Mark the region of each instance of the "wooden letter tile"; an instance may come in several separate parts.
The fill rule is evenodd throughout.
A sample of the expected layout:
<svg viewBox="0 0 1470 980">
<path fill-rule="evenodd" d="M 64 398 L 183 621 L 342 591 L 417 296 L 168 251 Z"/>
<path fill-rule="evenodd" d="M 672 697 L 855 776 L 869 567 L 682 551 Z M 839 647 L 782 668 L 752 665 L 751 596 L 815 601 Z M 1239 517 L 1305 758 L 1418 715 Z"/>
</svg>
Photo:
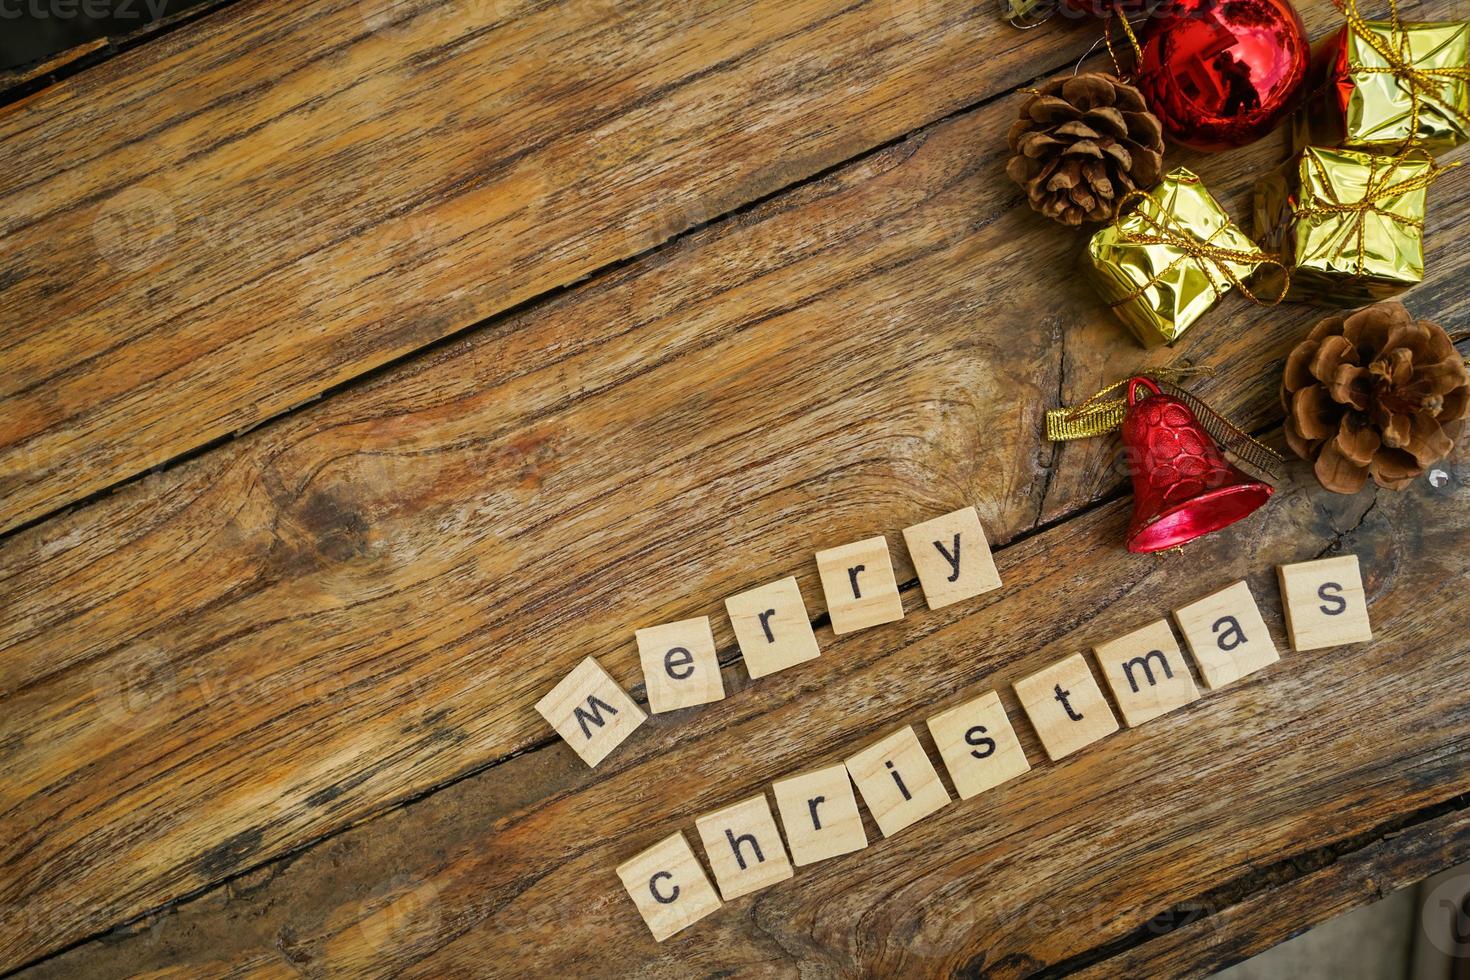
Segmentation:
<svg viewBox="0 0 1470 980">
<path fill-rule="evenodd" d="M 1199 693 L 1184 657 L 1167 622 L 1161 619 L 1114 640 L 1098 645 L 1094 651 L 1100 667 L 1128 727 L 1135 727 L 1198 699 Z"/>
<path fill-rule="evenodd" d="M 778 780 L 773 785 L 773 791 L 794 864 L 800 866 L 866 848 L 868 843 L 846 766 L 839 764 Z"/>
<path fill-rule="evenodd" d="M 1029 770 L 1029 764 L 997 694 L 989 692 L 962 704 L 939 713 L 928 720 L 928 727 L 961 798 L 966 800 Z"/>
<path fill-rule="evenodd" d="M 966 507 L 952 513 L 906 528 L 904 537 L 930 609 L 937 609 L 1000 587 L 1001 582 L 975 507 Z"/>
<path fill-rule="evenodd" d="M 758 678 L 817 657 L 819 650 L 809 617 L 795 577 L 790 577 L 727 598 L 726 607 L 750 677 Z"/>
<path fill-rule="evenodd" d="M 729 901 L 792 877 L 793 871 L 766 797 L 761 794 L 695 819 L 696 826 L 722 896 Z"/>
<path fill-rule="evenodd" d="M 636 630 L 636 634 L 650 708 L 655 714 L 723 699 L 725 694 L 708 616 Z"/>
<path fill-rule="evenodd" d="M 1357 555 L 1349 554 L 1332 558 L 1278 567 L 1287 627 L 1294 651 L 1307 651 L 1371 640 L 1372 634 Z"/>
<path fill-rule="evenodd" d="M 616 682 L 605 672 L 594 658 L 588 656 L 536 704 L 536 709 L 571 746 L 589 766 L 595 766 L 646 720 L 646 715 Z"/>
<path fill-rule="evenodd" d="M 660 942 L 719 908 L 721 903 L 682 832 L 674 834 L 620 865 L 616 871 L 656 940 Z"/>
<path fill-rule="evenodd" d="M 1207 689 L 1218 689 L 1279 660 L 1279 655 L 1247 583 L 1243 580 L 1174 611 L 1174 615 Z"/>
<path fill-rule="evenodd" d="M 846 760 L 846 767 L 884 836 L 889 837 L 940 809 L 950 802 L 950 798 L 911 726 L 905 726 Z"/>
<path fill-rule="evenodd" d="M 1012 687 L 1032 722 L 1050 758 L 1056 761 L 1118 730 L 1118 724 L 1083 656 L 1076 654 L 1016 682 Z"/>
<path fill-rule="evenodd" d="M 834 633 L 839 635 L 868 627 L 902 619 L 903 609 L 892 567 L 886 539 L 880 536 L 816 553 L 816 560 Z"/>
</svg>

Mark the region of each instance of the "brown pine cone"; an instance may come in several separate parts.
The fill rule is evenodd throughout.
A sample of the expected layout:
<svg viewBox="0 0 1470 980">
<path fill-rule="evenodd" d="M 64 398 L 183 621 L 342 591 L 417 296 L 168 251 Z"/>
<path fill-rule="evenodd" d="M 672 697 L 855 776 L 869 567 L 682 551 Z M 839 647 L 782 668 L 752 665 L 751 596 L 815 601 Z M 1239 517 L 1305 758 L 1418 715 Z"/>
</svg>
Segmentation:
<svg viewBox="0 0 1470 980">
<path fill-rule="evenodd" d="M 1378 486 L 1398 491 L 1451 452 L 1470 405 L 1470 372 L 1441 326 L 1428 321 L 1414 321 L 1404 306 L 1396 302 L 1384 302 L 1350 313 L 1324 318 L 1287 358 L 1281 391 L 1286 416 L 1285 433 L 1288 444 L 1301 458 L 1315 462 L 1315 475 L 1326 489 L 1340 493 L 1356 493 L 1371 474 Z"/>
<path fill-rule="evenodd" d="M 1052 80 L 1025 101 L 1007 136 L 1013 155 L 1007 166 L 1007 174 L 1025 189 L 1032 209 L 1072 227 L 1087 221 L 1108 221 L 1114 216 L 1119 201 L 1132 189 L 1150 190 L 1161 178 L 1164 145 L 1160 120 L 1148 111 L 1139 90 L 1109 74 L 1094 72 Z"/>
</svg>

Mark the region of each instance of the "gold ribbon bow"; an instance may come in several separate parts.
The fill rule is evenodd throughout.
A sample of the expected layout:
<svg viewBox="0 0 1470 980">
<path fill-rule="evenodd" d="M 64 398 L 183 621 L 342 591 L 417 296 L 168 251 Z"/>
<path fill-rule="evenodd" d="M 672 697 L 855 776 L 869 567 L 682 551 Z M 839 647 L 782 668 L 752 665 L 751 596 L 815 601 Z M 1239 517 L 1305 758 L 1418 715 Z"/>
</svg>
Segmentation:
<svg viewBox="0 0 1470 980">
<path fill-rule="evenodd" d="M 1213 244 L 1213 238 L 1230 227 L 1228 221 L 1205 239 L 1174 229 L 1141 206 L 1130 215 L 1125 213 L 1134 200 L 1154 201 L 1146 191 L 1133 190 L 1119 202 L 1114 224 L 1117 232 L 1116 245 L 1164 245 L 1183 253 L 1129 294 L 1109 305 L 1116 307 L 1135 301 L 1169 274 L 1183 261 L 1192 260 L 1204 275 L 1218 299 L 1223 293 L 1211 271 L 1212 267 L 1252 302 L 1262 306 L 1274 306 L 1282 302 L 1290 285 L 1291 270 L 1278 258 L 1258 250 L 1233 249 Z M 1283 280 L 1279 294 L 1275 299 L 1263 300 L 1257 297 L 1230 268 L 1230 264 L 1251 265 L 1273 265 L 1282 270 Z M 1148 227 L 1138 231 L 1124 230 L 1124 218 L 1136 216 Z M 1160 202 L 1156 202 L 1162 215 L 1168 213 Z"/>
<path fill-rule="evenodd" d="M 1214 375 L 1213 369 L 1201 367 L 1165 368 L 1154 369 L 1143 374 L 1157 382 L 1164 392 L 1183 401 L 1191 410 L 1204 428 L 1217 442 L 1263 474 L 1275 479 L 1282 457 L 1238 426 L 1174 383 L 1187 377 Z M 1127 399 L 1110 397 L 1131 380 L 1131 376 L 1108 385 L 1074 408 L 1065 407 L 1048 410 L 1045 416 L 1046 436 L 1049 441 L 1067 441 L 1107 434 L 1121 427 L 1128 409 Z"/>
<path fill-rule="evenodd" d="M 1452 114 L 1466 127 L 1470 129 L 1470 116 L 1456 105 L 1456 100 L 1446 87 L 1455 81 L 1470 84 L 1470 66 L 1433 68 L 1419 68 L 1412 63 L 1408 32 L 1404 27 L 1396 0 L 1390 0 L 1392 42 L 1372 30 L 1357 8 L 1357 0 L 1333 0 L 1344 15 L 1349 29 L 1388 65 L 1380 67 L 1353 66 L 1351 74 L 1392 74 L 1409 93 L 1411 114 L 1405 147 L 1417 140 L 1422 102 L 1426 98 L 1435 100 L 1446 111 Z"/>
<path fill-rule="evenodd" d="M 1321 161 L 1314 155 L 1306 154 L 1314 170 L 1316 181 L 1328 199 L 1325 203 L 1299 204 L 1293 210 L 1297 218 L 1333 215 L 1353 215 L 1351 235 L 1355 238 L 1356 254 L 1354 276 L 1364 275 L 1366 259 L 1367 216 L 1372 213 L 1406 226 L 1423 229 L 1423 219 L 1405 216 L 1386 209 L 1383 202 L 1415 190 L 1426 189 L 1446 171 L 1459 166 L 1458 162 L 1440 166 L 1427 151 L 1421 148 L 1414 148 L 1396 157 L 1370 156 L 1369 175 L 1360 201 L 1343 202 L 1338 198 L 1337 191 Z M 1412 160 L 1427 162 L 1428 168 L 1420 174 L 1394 182 L 1400 166 Z M 1388 165 L 1380 175 L 1378 168 L 1382 160 L 1389 160 Z"/>
</svg>

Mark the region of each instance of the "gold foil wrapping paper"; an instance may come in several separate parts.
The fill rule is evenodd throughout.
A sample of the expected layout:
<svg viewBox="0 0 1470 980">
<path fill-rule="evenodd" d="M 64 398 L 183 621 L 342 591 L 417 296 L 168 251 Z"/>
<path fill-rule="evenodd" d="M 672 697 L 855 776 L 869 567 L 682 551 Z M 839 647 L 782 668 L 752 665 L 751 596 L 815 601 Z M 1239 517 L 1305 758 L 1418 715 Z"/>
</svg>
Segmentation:
<svg viewBox="0 0 1470 980">
<path fill-rule="evenodd" d="M 1313 94 L 1297 120 L 1295 139 L 1298 150 L 1310 145 L 1334 146 L 1389 153 L 1416 146 L 1438 154 L 1470 138 L 1470 23 L 1404 23 L 1358 20 L 1356 30 L 1351 23 L 1320 46 L 1313 61 Z"/>
<path fill-rule="evenodd" d="M 1137 208 L 1093 234 L 1083 260 L 1084 273 L 1101 296 L 1146 348 L 1173 343 L 1227 292 L 1257 268 L 1255 245 L 1230 219 L 1193 172 L 1180 167 L 1165 176 L 1159 186 L 1141 199 Z M 1209 249 L 1211 256 L 1200 255 L 1199 248 Z"/>
<path fill-rule="evenodd" d="M 1423 279 L 1422 233 L 1428 184 L 1438 172 L 1427 152 L 1391 157 L 1348 150 L 1308 148 L 1256 184 L 1254 199 L 1255 236 L 1264 250 L 1280 257 L 1292 271 L 1286 300 L 1345 306 L 1390 297 Z M 1279 268 L 1264 265 L 1252 285 L 1274 295 L 1282 284 Z"/>
</svg>

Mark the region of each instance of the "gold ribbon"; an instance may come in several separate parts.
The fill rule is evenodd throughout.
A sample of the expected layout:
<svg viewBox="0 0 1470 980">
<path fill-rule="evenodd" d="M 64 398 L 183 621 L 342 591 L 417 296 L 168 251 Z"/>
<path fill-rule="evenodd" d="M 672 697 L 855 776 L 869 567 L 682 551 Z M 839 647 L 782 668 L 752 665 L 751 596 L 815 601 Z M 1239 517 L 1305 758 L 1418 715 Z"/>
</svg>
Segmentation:
<svg viewBox="0 0 1470 980">
<path fill-rule="evenodd" d="M 1348 74 L 1392 74 L 1410 95 L 1410 122 L 1404 146 L 1408 147 L 1417 140 L 1422 100 L 1428 98 L 1436 100 L 1446 112 L 1453 114 L 1465 127 L 1470 128 L 1470 116 L 1458 107 L 1452 93 L 1446 91 L 1446 86 L 1454 82 L 1470 83 L 1470 66 L 1420 69 L 1412 63 L 1408 34 L 1401 19 L 1397 0 L 1390 0 L 1392 43 L 1373 30 L 1357 8 L 1357 0 L 1333 0 L 1344 15 L 1349 29 L 1388 64 L 1384 67 L 1353 66 Z"/>
<path fill-rule="evenodd" d="M 1396 157 L 1388 158 L 1369 154 L 1369 176 L 1360 200 L 1344 203 L 1338 198 L 1337 191 L 1320 159 L 1309 153 L 1305 157 L 1314 169 L 1316 180 L 1329 200 L 1325 203 L 1299 204 L 1293 209 L 1296 218 L 1336 215 L 1353 215 L 1352 235 L 1355 239 L 1356 253 L 1355 277 L 1364 275 L 1366 259 L 1367 216 L 1372 213 L 1406 226 L 1423 229 L 1423 219 L 1404 216 L 1385 209 L 1382 202 L 1415 190 L 1426 189 L 1446 171 L 1459 166 L 1459 162 L 1440 166 L 1426 150 L 1416 147 Z M 1420 160 L 1428 164 L 1428 169 L 1417 175 L 1392 182 L 1400 166 L 1412 160 Z M 1380 176 L 1378 170 L 1380 160 L 1390 161 Z"/>
<path fill-rule="evenodd" d="M 1213 369 L 1201 367 L 1179 368 L 1161 368 L 1119 380 L 1102 389 L 1074 408 L 1065 407 L 1048 410 L 1045 416 L 1046 436 L 1049 441 L 1068 441 L 1107 434 L 1121 427 L 1128 410 L 1127 398 L 1110 398 L 1136 376 L 1148 377 L 1155 381 L 1164 392 L 1185 402 L 1211 437 L 1242 460 L 1274 479 L 1283 457 L 1173 382 L 1187 377 L 1214 375 Z"/>
<path fill-rule="evenodd" d="M 1097 436 L 1114 431 L 1121 426 L 1127 407 L 1126 398 L 1109 399 L 1110 395 L 1127 384 L 1135 376 L 1148 376 L 1162 385 L 1195 376 L 1213 376 L 1214 368 L 1186 366 L 1179 368 L 1158 368 L 1141 375 L 1132 375 L 1116 381 L 1097 392 L 1074 408 L 1063 407 L 1049 410 L 1045 417 L 1047 440 L 1052 441 L 1066 441 Z"/>
<path fill-rule="evenodd" d="M 1115 19 L 1119 21 L 1133 51 L 1135 60 L 1135 66 L 1141 64 L 1143 56 L 1140 43 L 1127 17 L 1116 13 L 1110 9 L 1104 20 L 1104 41 L 1115 71 L 1115 75 L 1121 80 L 1126 81 L 1130 80 L 1130 75 L 1123 72 L 1114 46 L 1112 34 L 1112 24 Z"/>
<path fill-rule="evenodd" d="M 1149 227 L 1141 231 L 1128 231 L 1123 228 L 1126 210 L 1134 200 L 1154 201 L 1146 191 L 1134 190 L 1125 196 L 1118 206 L 1114 223 L 1117 234 L 1116 245 L 1164 245 L 1183 253 L 1130 293 L 1110 304 L 1115 307 L 1134 302 L 1187 259 L 1192 260 L 1204 275 L 1218 300 L 1223 294 L 1210 270 L 1211 266 L 1253 303 L 1263 306 L 1274 306 L 1282 302 L 1290 285 L 1291 270 L 1278 258 L 1258 250 L 1233 249 L 1213 244 L 1213 238 L 1230 227 L 1228 220 L 1205 240 L 1171 228 L 1141 206 L 1134 213 Z M 1253 265 L 1273 265 L 1282 270 L 1283 280 L 1279 295 L 1273 299 L 1263 300 L 1257 297 L 1230 268 L 1230 264 Z M 1161 202 L 1156 202 L 1161 213 L 1170 214 Z"/>
</svg>

